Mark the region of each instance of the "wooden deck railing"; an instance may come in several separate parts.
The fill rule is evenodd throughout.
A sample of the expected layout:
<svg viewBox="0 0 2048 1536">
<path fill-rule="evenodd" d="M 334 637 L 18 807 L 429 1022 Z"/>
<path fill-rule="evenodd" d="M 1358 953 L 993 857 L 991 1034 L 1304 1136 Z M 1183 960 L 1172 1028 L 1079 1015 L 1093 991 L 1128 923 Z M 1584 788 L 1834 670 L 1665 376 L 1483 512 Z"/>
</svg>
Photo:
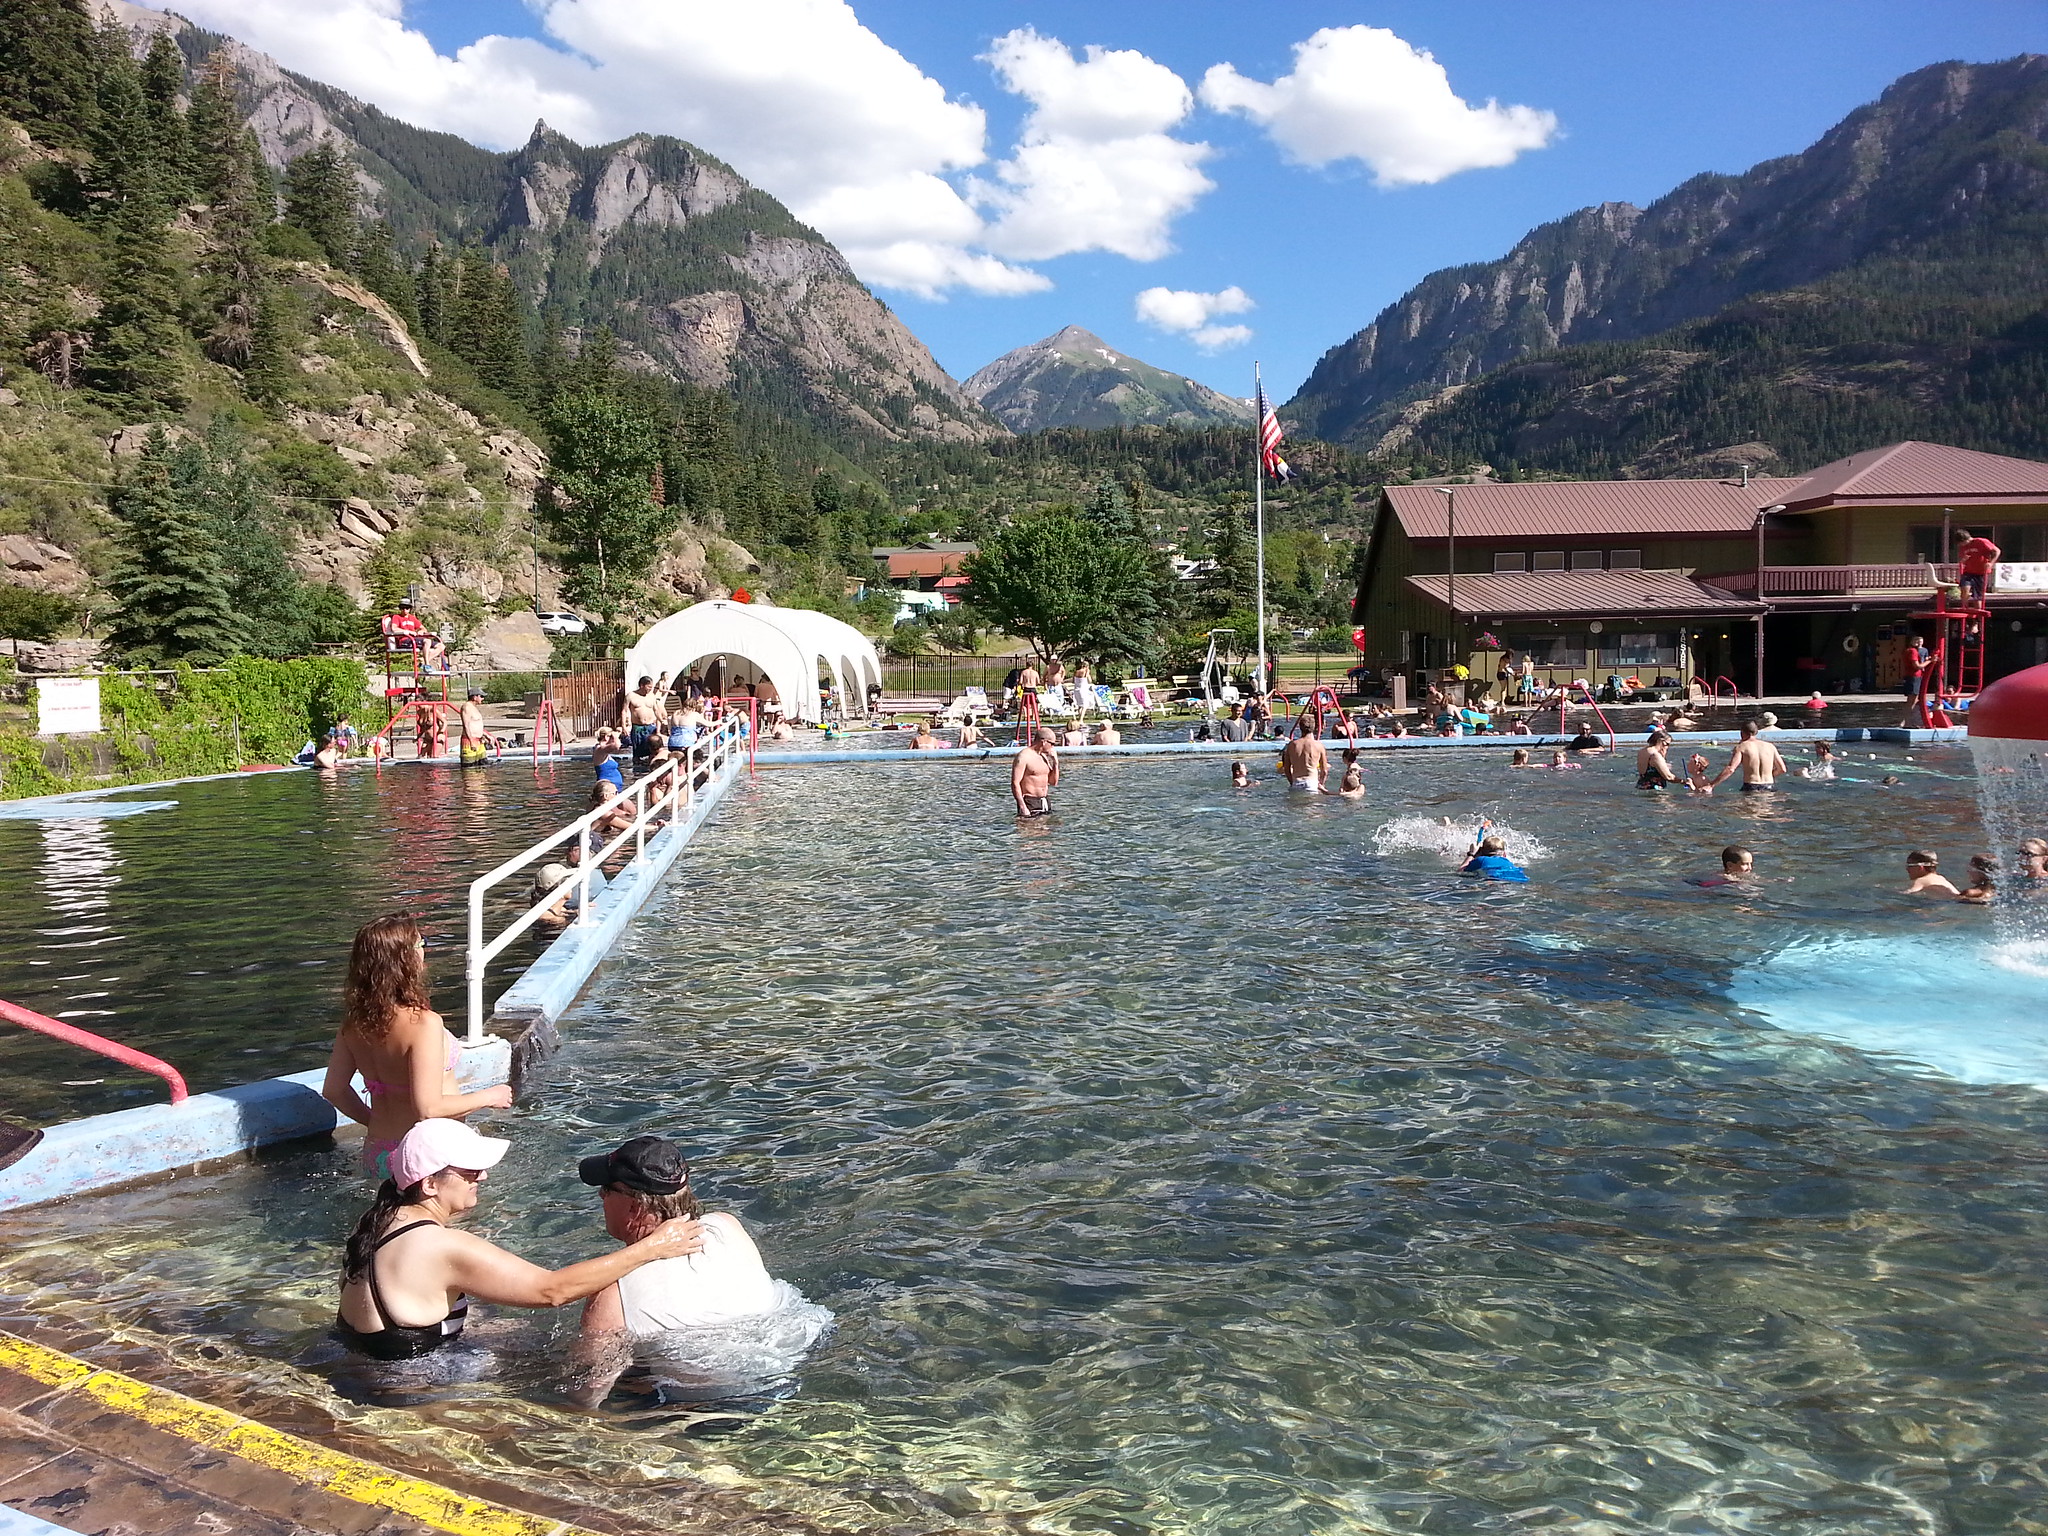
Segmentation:
<svg viewBox="0 0 2048 1536">
<path fill-rule="evenodd" d="M 1762 595 L 1845 595 L 1868 592 L 1931 591 L 1938 585 L 1954 584 L 1957 572 L 1956 565 L 1905 564 L 1868 564 L 1765 567 L 1762 572 Z M 1733 593 L 1752 594 L 1757 590 L 1757 572 L 1751 570 L 1699 577 L 1702 582 Z"/>
</svg>

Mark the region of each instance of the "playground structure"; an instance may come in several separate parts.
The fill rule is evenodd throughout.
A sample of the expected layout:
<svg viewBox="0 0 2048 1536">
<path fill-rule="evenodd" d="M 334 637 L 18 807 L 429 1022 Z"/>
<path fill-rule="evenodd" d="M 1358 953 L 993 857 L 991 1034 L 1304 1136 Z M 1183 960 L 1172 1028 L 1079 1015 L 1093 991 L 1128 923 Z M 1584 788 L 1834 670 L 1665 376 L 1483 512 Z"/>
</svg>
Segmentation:
<svg viewBox="0 0 2048 1536">
<path fill-rule="evenodd" d="M 1917 671 L 1917 689 L 1914 705 L 1919 726 L 1926 729 L 1950 728 L 1954 723 L 1949 711 L 1963 712 L 1983 689 L 1985 643 L 1991 615 L 1981 598 L 1971 603 L 1957 588 L 1937 587 L 1933 608 L 1911 614 L 1929 655 Z M 1961 607 L 1949 606 L 1949 591 L 1957 590 Z"/>
</svg>

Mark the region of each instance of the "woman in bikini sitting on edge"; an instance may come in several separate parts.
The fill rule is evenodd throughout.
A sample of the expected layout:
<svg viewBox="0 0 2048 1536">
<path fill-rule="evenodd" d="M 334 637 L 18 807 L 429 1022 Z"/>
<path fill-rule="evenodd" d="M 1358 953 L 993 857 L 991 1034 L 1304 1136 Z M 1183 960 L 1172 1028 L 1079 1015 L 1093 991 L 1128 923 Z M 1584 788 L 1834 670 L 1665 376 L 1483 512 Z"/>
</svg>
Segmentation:
<svg viewBox="0 0 2048 1536">
<path fill-rule="evenodd" d="M 388 1156 L 414 1124 L 429 1118 L 459 1119 L 480 1110 L 510 1107 L 513 1093 L 505 1084 L 466 1094 L 456 1091 L 454 1077 L 462 1048 L 431 1007 L 423 936 L 413 915 L 404 913 L 378 918 L 357 931 L 343 997 L 343 1021 L 330 1057 L 321 1094 L 345 1116 L 367 1127 L 361 1154 L 363 1169 L 378 1179 L 389 1177 Z M 361 1073 L 369 1102 L 356 1093 L 351 1079 Z"/>
</svg>

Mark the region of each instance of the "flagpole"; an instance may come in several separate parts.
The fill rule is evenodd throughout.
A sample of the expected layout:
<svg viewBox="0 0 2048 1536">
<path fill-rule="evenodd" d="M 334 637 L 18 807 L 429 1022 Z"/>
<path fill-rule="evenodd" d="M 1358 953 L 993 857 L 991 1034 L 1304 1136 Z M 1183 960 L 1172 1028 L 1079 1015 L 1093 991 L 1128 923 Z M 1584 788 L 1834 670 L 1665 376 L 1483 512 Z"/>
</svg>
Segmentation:
<svg viewBox="0 0 2048 1536">
<path fill-rule="evenodd" d="M 1265 573 L 1263 516 L 1264 449 L 1263 438 L 1265 404 L 1263 394 L 1261 365 L 1255 361 L 1255 520 L 1257 659 L 1256 688 L 1262 698 L 1268 691 L 1268 677 L 1266 660 Z"/>
</svg>

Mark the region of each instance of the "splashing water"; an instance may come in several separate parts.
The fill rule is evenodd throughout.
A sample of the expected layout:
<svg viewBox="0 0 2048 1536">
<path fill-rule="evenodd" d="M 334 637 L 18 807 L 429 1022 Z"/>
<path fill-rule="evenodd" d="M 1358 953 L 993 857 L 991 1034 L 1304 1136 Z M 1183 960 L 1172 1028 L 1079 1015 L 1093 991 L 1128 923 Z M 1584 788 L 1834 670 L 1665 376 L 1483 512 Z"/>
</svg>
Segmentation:
<svg viewBox="0 0 2048 1536">
<path fill-rule="evenodd" d="M 2016 959 L 2031 957 L 2036 965 L 2048 952 L 2048 903 L 2017 898 L 2030 894 L 2020 868 L 2019 844 L 2025 839 L 2048 836 L 2048 762 L 2043 759 L 2044 744 L 2027 740 L 1973 737 L 1968 741 L 1975 762 L 1977 796 L 1991 854 L 1999 860 L 1999 894 L 1993 905 L 1993 918 L 2001 949 Z"/>
<path fill-rule="evenodd" d="M 1386 822 L 1373 832 L 1371 844 L 1374 855 L 1383 857 L 1397 852 L 1422 851 L 1433 853 L 1448 862 L 1462 861 L 1469 853 L 1478 830 L 1478 819 L 1452 820 L 1447 826 L 1442 819 L 1410 814 Z M 1519 865 L 1550 857 L 1551 849 L 1536 836 L 1494 821 L 1488 832 L 1504 841 L 1508 857 Z"/>
</svg>

